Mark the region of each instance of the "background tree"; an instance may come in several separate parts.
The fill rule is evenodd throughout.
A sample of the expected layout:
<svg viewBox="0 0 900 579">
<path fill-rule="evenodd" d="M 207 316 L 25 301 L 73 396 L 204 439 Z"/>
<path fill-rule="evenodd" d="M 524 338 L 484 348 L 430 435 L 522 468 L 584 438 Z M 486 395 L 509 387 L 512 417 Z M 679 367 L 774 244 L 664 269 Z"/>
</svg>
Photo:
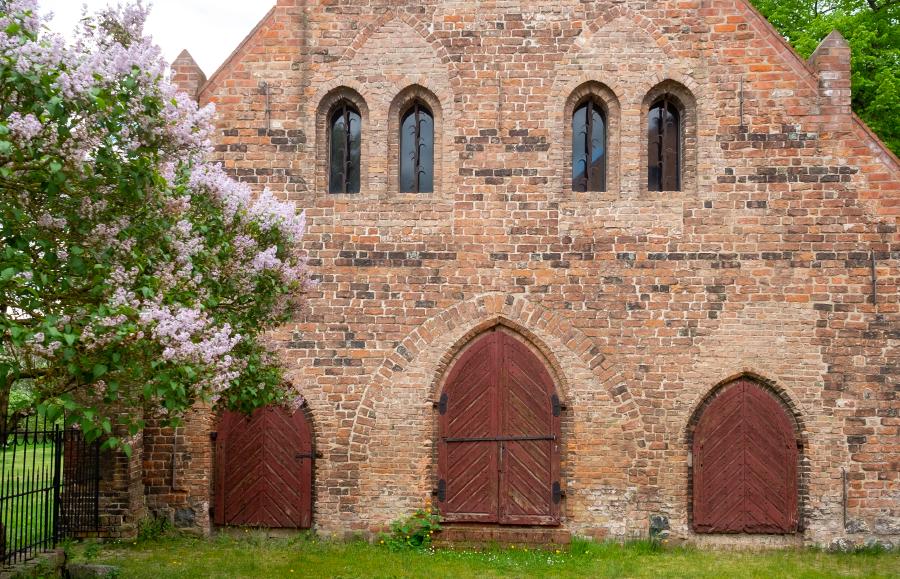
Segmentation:
<svg viewBox="0 0 900 579">
<path fill-rule="evenodd" d="M 304 279 L 304 262 L 296 247 L 305 223 L 292 204 L 280 202 L 268 191 L 255 198 L 247 187 L 234 181 L 218 166 L 206 162 L 213 109 L 199 107 L 167 80 L 168 67 L 156 46 L 141 34 L 146 13 L 139 5 L 108 10 L 86 19 L 73 44 L 47 31 L 34 0 L 0 0 L 0 432 L 8 428 L 10 396 L 23 384 L 34 406 L 54 417 L 65 411 L 91 438 L 112 433 L 115 422 L 124 420 L 135 434 L 149 411 L 173 420 L 198 400 L 245 410 L 277 401 L 302 400 L 284 386 L 277 362 L 264 346 L 264 333 L 288 319 Z"/>
<path fill-rule="evenodd" d="M 752 0 L 753 3 L 805 58 L 809 57 L 823 38 L 836 28 L 848 41 L 852 50 L 852 85 L 854 110 L 896 154 L 900 154 L 900 0 Z"/>
</svg>

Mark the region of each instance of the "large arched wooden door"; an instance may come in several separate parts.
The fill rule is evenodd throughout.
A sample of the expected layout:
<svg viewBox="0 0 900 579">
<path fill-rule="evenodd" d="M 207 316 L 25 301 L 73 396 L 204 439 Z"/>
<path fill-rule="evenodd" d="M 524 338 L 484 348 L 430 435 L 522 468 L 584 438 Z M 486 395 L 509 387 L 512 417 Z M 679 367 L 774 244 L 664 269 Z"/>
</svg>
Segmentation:
<svg viewBox="0 0 900 579">
<path fill-rule="evenodd" d="M 495 329 L 482 336 L 466 350 L 450 371 L 439 402 L 440 422 L 438 499 L 441 514 L 447 522 L 473 522 L 528 525 L 554 525 L 559 523 L 560 486 L 559 482 L 560 406 L 553 381 L 542 361 L 517 339 L 501 330 Z"/>
<path fill-rule="evenodd" d="M 799 454 L 792 418 L 775 396 L 762 386 L 748 379 L 739 379 L 726 386 L 703 410 L 694 432 L 693 445 L 693 529 L 701 533 L 792 533 L 798 529 L 798 468 Z"/>
<path fill-rule="evenodd" d="M 276 528 L 310 528 L 312 515 L 312 469 L 313 455 L 311 429 L 304 413 L 299 410 L 293 413 L 281 407 L 267 407 L 255 411 L 250 417 L 236 412 L 226 412 L 222 418 L 216 438 L 216 458 L 217 468 L 214 517 L 216 524 Z"/>
</svg>

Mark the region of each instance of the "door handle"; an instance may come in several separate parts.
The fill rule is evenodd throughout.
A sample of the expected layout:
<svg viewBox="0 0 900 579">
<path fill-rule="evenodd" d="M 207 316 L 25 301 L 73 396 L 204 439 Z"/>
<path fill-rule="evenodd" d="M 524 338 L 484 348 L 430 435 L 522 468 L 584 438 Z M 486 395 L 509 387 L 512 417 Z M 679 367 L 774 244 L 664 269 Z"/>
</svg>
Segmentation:
<svg viewBox="0 0 900 579">
<path fill-rule="evenodd" d="M 311 459 L 313 458 L 313 453 L 311 452 L 308 452 L 304 453 L 296 453 L 294 458 L 298 460 L 306 458 Z"/>
</svg>

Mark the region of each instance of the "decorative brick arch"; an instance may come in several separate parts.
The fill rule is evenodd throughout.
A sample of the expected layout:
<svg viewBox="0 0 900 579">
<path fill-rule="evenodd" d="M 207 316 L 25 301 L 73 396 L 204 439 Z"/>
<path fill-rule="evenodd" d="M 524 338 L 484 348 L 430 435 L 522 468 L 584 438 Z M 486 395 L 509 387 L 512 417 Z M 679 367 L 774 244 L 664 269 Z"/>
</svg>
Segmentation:
<svg viewBox="0 0 900 579">
<path fill-rule="evenodd" d="M 606 384 L 610 398 L 618 402 L 617 411 L 630 418 L 639 418 L 639 410 L 618 371 L 600 351 L 593 340 L 585 335 L 566 320 L 539 305 L 517 296 L 494 293 L 482 295 L 460 303 L 431 318 L 408 335 L 386 359 L 363 390 L 359 410 L 352 429 L 351 446 L 367 443 L 369 427 L 361 424 L 358 417 L 373 412 L 372 398 L 391 380 L 393 375 L 404 371 L 420 353 L 441 338 L 455 331 L 456 338 L 443 349 L 444 353 L 434 368 L 436 375 L 442 374 L 457 352 L 470 338 L 499 323 L 509 326 L 529 339 L 541 351 L 555 373 L 564 374 L 550 349 L 536 334 L 534 330 L 543 330 L 550 333 L 584 362 L 601 384 Z M 431 383 L 430 393 L 435 393 L 440 377 Z M 567 394 L 568 387 L 564 380 L 561 384 L 563 395 Z"/>
<path fill-rule="evenodd" d="M 613 21 L 619 18 L 626 18 L 635 24 L 637 28 L 643 31 L 652 38 L 660 49 L 664 51 L 667 56 L 672 56 L 672 50 L 667 37 L 659 27 L 650 19 L 639 13 L 634 12 L 624 4 L 617 4 L 601 10 L 597 16 L 582 28 L 588 38 Z"/>
<path fill-rule="evenodd" d="M 604 9 L 582 28 L 582 35 L 574 42 L 569 45 L 568 54 L 571 57 L 581 51 L 583 46 L 589 43 L 590 39 L 607 25 L 620 18 L 629 21 L 650 37 L 669 60 L 667 64 L 667 77 L 685 85 L 695 94 L 699 94 L 699 88 L 696 82 L 687 74 L 680 71 L 676 66 L 677 58 L 673 53 L 666 36 L 654 22 L 643 15 L 633 11 L 623 4 L 619 4 Z M 594 81 L 607 83 L 609 78 L 598 78 L 591 74 L 583 74 L 573 78 L 569 76 L 555 82 L 552 95 L 555 101 L 563 101 L 581 85 Z M 641 99 L 647 90 L 637 90 L 638 94 L 628 95 L 621 84 L 606 85 L 623 106 L 634 98 Z M 647 89 L 663 81 L 657 74 L 643 80 L 648 83 Z"/>
<path fill-rule="evenodd" d="M 430 31 L 428 26 L 414 15 L 404 12 L 397 13 L 392 10 L 387 10 L 361 29 L 354 39 L 341 56 L 341 60 L 352 60 L 375 32 L 393 20 L 400 20 L 417 32 L 432 48 L 440 61 L 453 69 L 454 63 L 442 42 Z"/>
<path fill-rule="evenodd" d="M 450 368 L 464 350 L 486 332 L 498 326 L 511 330 L 544 363 L 553 379 L 559 397 L 565 403 L 569 396 L 570 384 L 560 362 L 559 357 L 555 355 L 543 340 L 525 327 L 501 315 L 477 324 L 455 341 L 451 347 L 447 349 L 437 365 L 436 371 L 430 384 L 429 391 L 433 400 L 438 400 L 444 387 Z"/>
<path fill-rule="evenodd" d="M 586 74 L 574 80 L 570 79 L 556 90 L 563 90 L 554 99 L 559 109 L 558 124 L 553 133 L 560 136 L 560 141 L 555 150 L 555 166 L 560 167 L 560 180 L 563 184 L 563 196 L 572 195 L 572 120 L 575 107 L 591 97 L 601 104 L 606 115 L 606 125 L 607 161 L 606 190 L 616 192 L 620 190 L 621 168 L 620 162 L 621 150 L 621 99 L 624 89 L 618 84 L 611 87 Z"/>
<path fill-rule="evenodd" d="M 315 126 L 316 170 L 315 184 L 317 191 L 328 191 L 329 153 L 329 131 L 330 117 L 335 107 L 342 101 L 347 101 L 356 107 L 359 112 L 362 121 L 360 165 L 360 191 L 365 193 L 369 188 L 370 143 L 371 139 L 368 134 L 370 123 L 369 107 L 362 91 L 363 87 L 359 85 L 353 86 L 354 83 L 337 82 L 328 90 L 321 93 L 321 97 L 311 102 L 316 106 L 308 118 L 314 119 Z"/>
<path fill-rule="evenodd" d="M 697 178 L 699 158 L 699 145 L 700 105 L 696 96 L 698 92 L 697 83 L 690 77 L 675 70 L 667 72 L 666 76 L 652 75 L 645 79 L 643 84 L 635 95 L 640 97 L 640 168 L 641 190 L 647 192 L 647 179 L 648 153 L 647 134 L 650 108 L 664 93 L 674 97 L 673 101 L 680 115 L 680 161 L 681 165 L 680 172 L 681 191 L 694 192 L 697 188 Z"/>
<path fill-rule="evenodd" d="M 391 382 L 393 377 L 414 365 L 420 355 L 427 350 L 439 350 L 440 354 L 427 365 L 431 380 L 427 392 L 431 397 L 439 387 L 446 369 L 459 349 L 465 346 L 470 338 L 497 324 L 506 325 L 527 338 L 548 362 L 548 366 L 558 379 L 566 374 L 545 338 L 550 337 L 558 348 L 564 348 L 579 359 L 608 393 L 617 414 L 622 417 L 622 430 L 635 433 L 642 429 L 639 407 L 625 384 L 625 380 L 613 363 L 601 353 L 596 340 L 587 336 L 565 319 L 539 305 L 517 296 L 493 293 L 475 297 L 451 307 L 431 318 L 409 334 L 385 360 L 362 391 L 361 400 L 352 425 L 348 451 L 351 456 L 364 457 L 368 455 L 368 444 L 376 419 L 375 407 L 377 399 Z M 569 396 L 570 385 L 562 377 L 559 384 L 561 396 Z M 359 470 L 358 461 L 351 461 L 349 467 L 354 470 Z"/>
<path fill-rule="evenodd" d="M 686 106 L 698 106 L 698 94 L 702 95 L 702 89 L 696 80 L 690 75 L 681 71 L 676 66 L 666 71 L 665 75 L 655 74 L 640 78 L 640 83 L 636 83 L 634 93 L 630 96 L 649 107 L 650 102 L 654 97 L 653 93 L 657 90 L 671 90 L 680 98 L 689 102 L 682 103 Z"/>
<path fill-rule="evenodd" d="M 753 369 L 745 368 L 737 372 L 730 374 L 712 387 L 698 400 L 694 402 L 688 415 L 689 419 L 685 427 L 683 438 L 688 445 L 692 443 L 694 429 L 703 411 L 724 387 L 741 378 L 745 378 L 750 380 L 771 392 L 779 401 L 792 419 L 797 439 L 805 449 L 807 445 L 808 432 L 804 417 L 804 412 L 797 401 L 797 397 L 786 387 L 782 385 L 776 380 L 767 378 Z"/>
<path fill-rule="evenodd" d="M 392 194 L 399 193 L 399 176 L 400 122 L 403 111 L 416 100 L 423 102 L 430 109 L 434 119 L 434 189 L 432 194 L 439 197 L 449 192 L 449 180 L 453 173 L 453 153 L 451 145 L 452 141 L 450 128 L 455 126 L 455 116 L 453 112 L 453 104 L 448 91 L 439 89 L 431 84 L 428 78 L 421 78 L 414 82 L 405 82 L 405 87 L 397 91 L 388 109 L 388 191 Z"/>
<path fill-rule="evenodd" d="M 343 98 L 347 98 L 360 108 L 360 114 L 364 116 L 364 120 L 368 120 L 369 113 L 366 95 L 367 90 L 365 86 L 353 79 L 345 78 L 337 78 L 321 82 L 314 97 L 307 101 L 304 116 L 315 119 L 318 114 L 326 114 L 334 104 Z"/>
</svg>

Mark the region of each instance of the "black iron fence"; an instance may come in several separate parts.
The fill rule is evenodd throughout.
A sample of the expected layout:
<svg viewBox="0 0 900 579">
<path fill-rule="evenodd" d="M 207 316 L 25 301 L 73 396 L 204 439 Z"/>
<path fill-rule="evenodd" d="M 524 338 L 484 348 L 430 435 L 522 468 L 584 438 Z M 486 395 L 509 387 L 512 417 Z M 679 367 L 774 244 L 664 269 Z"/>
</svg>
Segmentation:
<svg viewBox="0 0 900 579">
<path fill-rule="evenodd" d="M 0 436 L 0 564 L 5 565 L 25 561 L 40 552 L 53 547 L 63 538 L 78 536 L 97 531 L 99 524 L 99 444 L 86 442 L 79 430 L 32 419 L 21 424 L 20 429 Z"/>
</svg>

